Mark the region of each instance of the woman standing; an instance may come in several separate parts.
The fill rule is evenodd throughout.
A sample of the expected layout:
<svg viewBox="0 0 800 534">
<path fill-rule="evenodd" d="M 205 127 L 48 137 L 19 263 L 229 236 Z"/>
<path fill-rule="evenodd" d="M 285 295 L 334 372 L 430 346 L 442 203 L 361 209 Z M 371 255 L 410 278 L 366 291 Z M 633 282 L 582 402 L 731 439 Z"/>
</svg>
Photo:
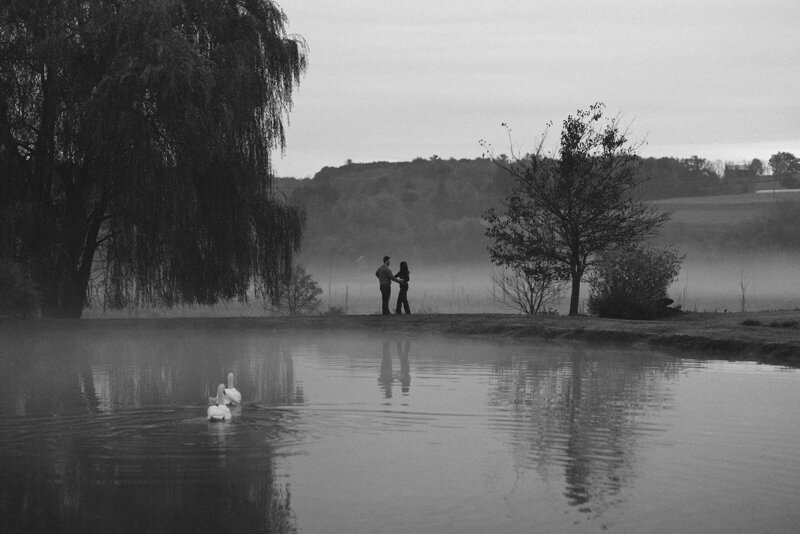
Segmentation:
<svg viewBox="0 0 800 534">
<path fill-rule="evenodd" d="M 400 264 L 400 271 L 394 276 L 402 280 L 398 296 L 395 314 L 401 314 L 401 305 L 406 314 L 411 314 L 407 298 L 407 294 L 409 285 L 410 273 L 407 263 L 403 260 Z"/>
</svg>

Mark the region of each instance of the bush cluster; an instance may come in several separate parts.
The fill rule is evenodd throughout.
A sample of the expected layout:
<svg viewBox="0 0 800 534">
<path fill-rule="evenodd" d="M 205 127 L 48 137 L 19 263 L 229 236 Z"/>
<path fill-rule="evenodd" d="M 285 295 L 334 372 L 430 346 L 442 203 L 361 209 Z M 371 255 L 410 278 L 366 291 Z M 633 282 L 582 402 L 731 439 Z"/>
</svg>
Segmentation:
<svg viewBox="0 0 800 534">
<path fill-rule="evenodd" d="M 667 298 L 667 289 L 677 278 L 683 257 L 675 251 L 667 249 L 661 250 L 646 248 L 630 248 L 608 252 L 600 256 L 593 272 L 589 279 L 590 293 L 587 303 L 587 308 L 590 313 L 602 317 L 632 319 L 652 319 L 663 316 L 675 310 L 667 307 L 672 301 Z"/>
</svg>

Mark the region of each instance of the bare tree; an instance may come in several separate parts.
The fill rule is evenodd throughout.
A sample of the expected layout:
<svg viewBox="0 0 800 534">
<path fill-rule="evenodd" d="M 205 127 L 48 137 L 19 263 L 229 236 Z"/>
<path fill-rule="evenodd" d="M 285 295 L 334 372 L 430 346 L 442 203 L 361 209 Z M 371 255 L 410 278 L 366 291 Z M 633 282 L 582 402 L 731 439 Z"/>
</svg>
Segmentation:
<svg viewBox="0 0 800 534">
<path fill-rule="evenodd" d="M 503 268 L 493 272 L 491 278 L 495 287 L 499 289 L 502 297 L 502 303 L 506 306 L 528 315 L 533 315 L 545 310 L 558 303 L 563 297 L 564 284 L 561 280 L 545 277 L 538 277 L 522 270 L 507 268 Z"/>
<path fill-rule="evenodd" d="M 747 291 L 749 287 L 750 283 L 750 279 L 746 274 L 744 269 L 742 269 L 740 275 L 740 312 L 746 312 L 747 295 Z"/>
<path fill-rule="evenodd" d="M 520 158 L 515 156 L 509 163 L 493 157 L 496 163 L 510 172 L 517 181 L 505 201 L 506 213 L 498 213 L 490 209 L 485 217 L 488 224 L 486 235 L 495 241 L 488 249 L 495 264 L 513 267 L 535 260 L 550 265 L 557 277 L 571 282 L 569 315 L 578 315 L 581 281 L 597 255 L 607 250 L 632 244 L 654 234 L 669 217 L 644 204 L 637 189 L 643 178 L 638 171 L 639 159 L 617 119 L 603 119 L 603 104 L 599 103 L 564 119 L 558 154 L 549 157 L 542 153 L 543 137 L 534 153 Z"/>
<path fill-rule="evenodd" d="M 302 265 L 296 265 L 293 270 L 290 278 L 283 284 L 281 295 L 273 305 L 274 308 L 279 314 L 293 316 L 313 314 L 317 312 L 321 303 L 318 297 L 323 293 L 316 282 L 311 275 L 307 273 Z"/>
</svg>

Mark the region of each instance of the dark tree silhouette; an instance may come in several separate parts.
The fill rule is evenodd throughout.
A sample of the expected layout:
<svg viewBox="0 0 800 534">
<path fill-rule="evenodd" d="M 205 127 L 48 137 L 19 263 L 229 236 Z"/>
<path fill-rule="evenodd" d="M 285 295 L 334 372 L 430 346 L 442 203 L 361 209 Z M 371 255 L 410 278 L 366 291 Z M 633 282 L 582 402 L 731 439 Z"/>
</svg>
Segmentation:
<svg viewBox="0 0 800 534">
<path fill-rule="evenodd" d="M 630 319 L 654 319 L 676 311 L 667 307 L 672 301 L 668 297 L 668 289 L 678 276 L 683 257 L 674 250 L 668 249 L 661 250 L 640 246 L 611 251 L 601 254 L 593 271 L 589 278 L 590 294 L 587 303 L 588 311 L 601 317 L 608 317 Z"/>
<path fill-rule="evenodd" d="M 293 252 L 300 246 L 303 213 L 282 203 L 272 190 L 271 151 L 284 146 L 284 119 L 291 106 L 291 94 L 306 66 L 306 47 L 301 38 L 286 34 L 284 13 L 270 0 L 56 0 L 1 3 L 0 13 L 0 255 L 28 267 L 42 293 L 44 314 L 79 317 L 92 287 L 109 307 L 121 307 L 131 302 L 164 305 L 183 303 L 207 304 L 234 297 L 245 299 L 249 290 L 274 299 L 291 270 Z"/>
<path fill-rule="evenodd" d="M 750 163 L 748 168 L 752 172 L 757 176 L 762 176 L 764 173 L 764 166 L 761 160 L 757 158 L 753 158 Z"/>
<path fill-rule="evenodd" d="M 599 103 L 564 120 L 558 155 L 547 157 L 543 154 L 541 141 L 535 153 L 505 162 L 495 157 L 495 162 L 509 171 L 517 180 L 506 201 L 506 213 L 488 210 L 486 235 L 495 241 L 489 249 L 493 263 L 514 267 L 534 260 L 550 266 L 558 276 L 571 282 L 569 315 L 576 315 L 579 311 L 580 283 L 596 256 L 601 252 L 633 243 L 653 234 L 668 218 L 641 202 L 638 187 L 643 178 L 638 172 L 639 158 L 615 119 L 603 119 L 603 105 Z"/>
<path fill-rule="evenodd" d="M 792 188 L 797 187 L 800 182 L 800 160 L 791 153 L 785 152 L 779 152 L 770 156 L 769 164 L 772 168 L 774 177 L 780 181 L 781 185 L 787 188 Z"/>
<path fill-rule="evenodd" d="M 25 317 L 35 315 L 40 306 L 41 296 L 27 274 L 23 272 L 19 265 L 6 261 L 0 260 L 0 316 L 21 316 Z"/>
</svg>

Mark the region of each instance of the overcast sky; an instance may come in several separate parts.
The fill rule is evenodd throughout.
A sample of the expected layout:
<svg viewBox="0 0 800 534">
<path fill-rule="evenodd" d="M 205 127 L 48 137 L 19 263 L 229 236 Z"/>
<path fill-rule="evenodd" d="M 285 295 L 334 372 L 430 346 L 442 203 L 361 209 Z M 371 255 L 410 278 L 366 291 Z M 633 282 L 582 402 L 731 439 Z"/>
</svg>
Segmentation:
<svg viewBox="0 0 800 534">
<path fill-rule="evenodd" d="M 347 161 L 409 161 L 416 157 L 473 158 L 481 156 L 480 138 L 493 143 L 496 153 L 510 152 L 503 122 L 510 124 L 515 150 L 531 149 L 550 120 L 556 128 L 547 139 L 557 140 L 557 128 L 567 115 L 601 100 L 610 116 L 619 115 L 635 139 L 647 142 L 638 152 L 642 155 L 685 157 L 695 154 L 708 159 L 736 160 L 763 159 L 780 150 L 800 154 L 800 0 L 278 0 L 289 20 L 289 32 L 302 35 L 309 47 L 309 67 L 294 95 L 284 156 L 275 155 L 274 165 L 277 176 L 309 177 L 325 166 L 341 166 Z"/>
</svg>

